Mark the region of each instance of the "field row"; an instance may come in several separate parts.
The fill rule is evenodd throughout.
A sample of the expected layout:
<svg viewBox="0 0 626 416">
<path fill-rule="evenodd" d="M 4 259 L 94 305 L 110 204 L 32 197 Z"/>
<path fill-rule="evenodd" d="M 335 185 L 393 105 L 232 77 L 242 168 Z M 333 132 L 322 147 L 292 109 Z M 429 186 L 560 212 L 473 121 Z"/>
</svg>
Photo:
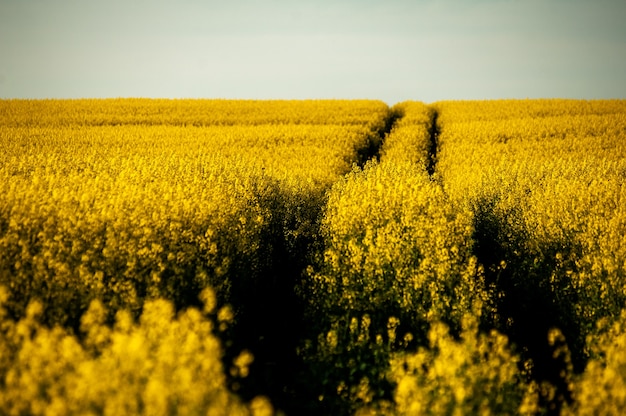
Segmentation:
<svg viewBox="0 0 626 416">
<path fill-rule="evenodd" d="M 472 210 L 475 247 L 474 252 L 485 269 L 485 279 L 492 292 L 495 324 L 534 364 L 533 376 L 542 381 L 548 380 L 556 386 L 556 395 L 562 397 L 564 410 L 580 414 L 598 414 L 619 413 L 625 404 L 619 397 L 623 388 L 624 374 L 614 373 L 625 358 L 614 349 L 624 335 L 606 336 L 612 323 L 620 327 L 621 314 L 626 304 L 626 189 L 624 183 L 626 168 L 626 129 L 625 103 L 621 101 L 582 102 L 578 101 L 549 100 L 522 102 L 501 102 L 497 112 L 509 114 L 498 124 L 488 116 L 495 106 L 488 102 L 463 103 L 447 102 L 436 104 L 440 126 L 437 176 L 454 203 Z"/>
<path fill-rule="evenodd" d="M 178 401 L 189 401 L 191 414 L 213 408 L 231 413 L 225 402 L 241 407 L 225 387 L 233 389 L 248 372 L 250 349 L 254 351 L 258 378 L 267 372 L 264 365 L 279 356 L 295 356 L 295 338 L 278 332 L 280 323 L 296 301 L 294 287 L 317 227 L 325 191 L 355 164 L 362 163 L 377 146 L 392 114 L 382 102 L 171 102 L 132 101 L 3 102 L 0 219 L 0 281 L 3 285 L 3 316 L 9 319 L 1 354 L 8 359 L 1 372 L 6 382 L 0 406 L 8 413 L 38 413 L 53 405 L 64 412 L 138 413 L 141 408 L 161 414 Z M 150 327 L 160 327 L 210 344 L 192 344 L 185 362 L 174 365 L 164 349 L 175 351 L 178 341 L 172 337 L 152 338 Z M 191 325 L 174 317 L 168 307 L 151 301 L 166 298 L 180 311 L 192 306 L 214 312 Z M 139 342 L 137 361 L 118 368 L 104 359 L 122 360 L 131 342 Z M 84 341 L 72 348 L 81 351 L 77 359 L 54 346 L 73 340 L 72 331 Z M 183 390 L 172 390 L 166 384 L 153 391 L 145 382 L 164 384 L 169 378 L 184 377 Z M 134 379 L 133 371 L 140 374 L 155 366 L 163 369 L 159 376 Z M 89 384 L 93 389 L 72 397 L 67 393 L 74 384 Z M 60 363 L 42 378 L 36 373 L 49 361 Z M 255 391 L 257 383 L 253 376 L 245 378 L 252 395 L 271 391 Z M 181 118 L 188 117 L 204 127 L 182 125 Z M 115 374 L 112 380 L 94 380 L 95 374 Z M 44 328 L 57 325 L 66 329 L 49 332 Z M 120 393 L 125 381 L 129 384 L 127 396 Z M 215 334 L 221 336 L 223 348 L 216 344 Z M 137 327 L 127 323 L 141 316 Z M 22 327 L 32 334 L 24 339 Z M 198 298 L 203 292 L 212 302 Z M 33 343 L 42 347 L 30 353 Z M 124 119 L 129 125 L 113 126 Z M 150 315 L 151 307 L 163 312 Z M 151 114 L 151 120 L 136 115 Z"/>
</svg>

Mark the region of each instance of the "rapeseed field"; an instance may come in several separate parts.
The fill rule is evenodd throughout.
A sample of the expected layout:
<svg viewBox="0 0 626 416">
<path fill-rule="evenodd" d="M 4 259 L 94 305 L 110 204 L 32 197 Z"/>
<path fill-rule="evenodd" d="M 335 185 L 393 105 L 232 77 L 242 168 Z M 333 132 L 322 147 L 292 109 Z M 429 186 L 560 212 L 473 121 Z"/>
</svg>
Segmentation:
<svg viewBox="0 0 626 416">
<path fill-rule="evenodd" d="M 9 415 L 102 414 L 110 415 L 237 414 L 620 414 L 626 410 L 626 271 L 626 101 L 536 100 L 451 101 L 428 104 L 410 100 L 390 107 L 377 100 L 304 100 L 298 101 L 113 99 L 109 100 L 0 100 L 0 413 Z"/>
</svg>

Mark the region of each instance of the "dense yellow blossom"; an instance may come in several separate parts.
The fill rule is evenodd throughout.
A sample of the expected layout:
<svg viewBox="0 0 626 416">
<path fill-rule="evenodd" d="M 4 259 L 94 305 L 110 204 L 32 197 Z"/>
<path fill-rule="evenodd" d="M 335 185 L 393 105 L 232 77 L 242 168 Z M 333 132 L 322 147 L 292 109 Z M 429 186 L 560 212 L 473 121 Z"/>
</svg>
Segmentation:
<svg viewBox="0 0 626 416">
<path fill-rule="evenodd" d="M 622 311 L 620 316 L 613 325 L 606 328 L 606 321 L 601 327 L 601 333 L 589 339 L 595 356 L 588 363 L 583 373 L 572 380 L 571 386 L 575 400 L 572 405 L 568 407 L 564 413 L 568 415 L 622 415 L 626 410 L 626 311 Z"/>
<path fill-rule="evenodd" d="M 310 269 L 311 289 L 310 299 L 314 323 L 320 334 L 311 353 L 312 366 L 329 366 L 328 372 L 338 375 L 333 380 L 320 380 L 322 394 L 332 412 L 333 397 L 338 397 L 354 410 L 360 406 L 380 406 L 377 402 L 386 396 L 387 370 L 392 351 L 425 342 L 429 323 L 443 321 L 460 331 L 462 317 L 479 309 L 486 295 L 472 250 L 472 225 L 470 212 L 453 206 L 447 199 L 442 187 L 431 180 L 427 171 L 430 147 L 429 130 L 432 120 L 432 111 L 422 103 L 408 102 L 395 107 L 403 116 L 386 137 L 381 150 L 381 160 L 352 171 L 330 189 L 320 235 L 325 240 L 325 249 L 318 265 Z"/>
<path fill-rule="evenodd" d="M 626 119 L 624 102 L 616 101 L 582 102 L 578 101 L 548 100 L 529 101 L 457 103 L 451 102 L 438 104 L 442 131 L 438 167 L 448 194 L 470 205 L 477 212 L 490 204 L 512 233 L 522 237 L 524 246 L 517 249 L 530 252 L 529 260 L 544 255 L 550 244 L 556 269 L 554 279 L 566 279 L 583 299 L 577 306 L 581 326 L 591 326 L 598 317 L 618 314 L 623 302 L 624 275 L 626 219 L 623 182 L 626 169 Z"/>
<path fill-rule="evenodd" d="M 326 189 L 378 144 L 390 109 L 380 101 L 306 101 L 132 100 L 86 100 L 0 101 L 0 283 L 6 285 L 8 295 L 3 304 L 18 328 L 25 328 L 33 304 L 40 308 L 42 325 L 34 324 L 35 338 L 19 338 L 12 347 L 21 358 L 0 372 L 8 381 L 2 410 L 32 413 L 86 412 L 91 405 L 96 413 L 194 413 L 208 406 L 220 414 L 229 414 L 229 400 L 221 367 L 202 377 L 194 366 L 218 364 L 222 358 L 219 348 L 197 354 L 196 361 L 176 352 L 179 342 L 195 342 L 214 329 L 205 328 L 200 336 L 185 326 L 172 328 L 167 317 L 157 323 L 156 315 L 168 315 L 172 305 L 155 299 L 166 298 L 178 309 L 198 304 L 198 296 L 204 288 L 213 287 L 216 294 L 203 297 L 208 309 L 218 308 L 216 329 L 235 361 L 230 377 L 247 376 L 254 355 L 229 338 L 232 330 L 240 341 L 266 334 L 242 334 L 235 326 L 248 315 L 263 313 L 263 289 L 267 293 L 278 284 L 263 281 L 284 259 L 272 258 L 276 245 L 297 246 L 303 238 L 311 239 Z M 105 323 L 117 322 L 111 333 L 100 322 L 83 328 L 90 334 L 82 343 L 73 337 L 72 330 L 95 319 L 89 310 L 100 310 Z M 55 355 L 61 342 L 90 355 L 73 361 Z M 31 367 L 41 370 L 49 364 L 50 375 L 37 382 Z M 250 407 L 261 414 L 268 409 L 267 401 L 256 399 Z M 179 398 L 178 388 L 185 389 L 189 408 Z M 110 373 L 111 377 L 90 384 L 89 379 Z M 73 391 L 68 383 L 85 385 L 89 389 Z M 253 308 L 245 303 L 251 299 L 258 303 Z M 195 314 L 188 310 L 180 319 Z M 120 390 L 125 382 L 127 395 Z"/>
<path fill-rule="evenodd" d="M 248 388 L 268 384 L 281 394 L 293 394 L 294 409 L 321 414 L 531 414 L 562 409 L 565 414 L 620 414 L 624 408 L 624 330 L 626 293 L 626 101 L 516 100 L 423 103 L 406 101 L 391 107 L 374 100 L 325 100 L 279 101 L 113 99 L 109 100 L 0 100 L 0 414 L 273 414 L 273 399 Z M 297 366 L 289 385 L 281 384 L 288 370 L 278 367 L 284 354 Z M 556 365 L 556 377 L 541 366 Z"/>
<path fill-rule="evenodd" d="M 0 280 L 10 288 L 18 310 L 32 296 L 48 299 L 46 318 L 55 323 L 74 318 L 95 298 L 105 298 L 112 310 L 125 306 L 138 312 L 145 297 L 164 296 L 184 305 L 187 297 L 210 283 L 222 296 L 231 289 L 233 272 L 255 274 L 254 265 L 259 262 L 262 233 L 267 233 L 271 222 L 279 223 L 281 215 L 294 221 L 292 234 L 307 232 L 312 202 L 319 204 L 324 190 L 359 159 L 359 150 L 370 145 L 387 114 L 386 105 L 373 101 L 248 102 L 206 101 L 79 100 L 75 101 L 2 101 L 0 138 L 3 150 L 0 161 L 0 215 L 3 226 L 0 238 Z M 214 118 L 229 117 L 229 123 L 217 122 L 198 127 L 169 120 L 168 115 L 198 120 L 201 114 Z M 129 118 L 118 127 L 116 117 Z M 144 112 L 151 122 L 141 119 Z"/>
<path fill-rule="evenodd" d="M 222 351 L 220 343 L 213 333 L 213 321 L 193 307 L 176 316 L 171 302 L 163 300 L 147 301 L 139 322 L 134 323 L 127 311 L 119 311 L 113 329 L 105 324 L 105 309 L 99 301 L 93 301 L 88 311 L 83 315 L 81 329 L 84 338 L 81 340 L 59 327 L 47 328 L 38 321 L 43 307 L 39 302 L 30 303 L 25 317 L 16 322 L 5 318 L 5 309 L 0 309 L 0 315 L 4 318 L 0 340 L 0 372 L 3 376 L 3 386 L 0 390 L 0 409 L 3 414 L 62 415 L 100 414 L 105 415 L 154 415 L 189 414 L 242 415 L 253 414 L 271 409 L 267 401 L 259 398 L 248 407 L 228 390 L 221 361 Z M 236 363 L 243 374 L 246 370 L 248 361 Z M 0 287 L 3 292 L 6 301 L 6 288 Z"/>
<path fill-rule="evenodd" d="M 388 110 L 387 106 L 381 101 L 368 100 L 257 100 L 142 99 L 117 99 L 43 100 L 0 100 L 0 126 L 78 126 L 162 125 L 194 126 L 227 125 L 299 124 L 362 125 L 378 129 Z"/>
<path fill-rule="evenodd" d="M 420 102 L 410 101 L 406 101 L 395 105 L 392 110 L 397 112 L 400 116 L 400 118 L 393 128 L 389 135 L 385 138 L 385 142 L 381 152 L 381 161 L 387 160 L 393 163 L 406 162 L 412 163 L 424 168 L 428 168 L 432 143 L 431 144 L 430 132 L 433 120 L 433 109 Z"/>
<path fill-rule="evenodd" d="M 413 354 L 398 354 L 392 362 L 391 375 L 397 384 L 394 398 L 398 415 L 459 415 L 478 414 L 482 415 L 531 414 L 538 410 L 536 399 L 532 386 L 526 384 L 518 366 L 519 358 L 512 354 L 506 337 L 496 331 L 485 334 L 479 332 L 477 319 L 469 314 L 464 319 L 460 341 L 451 336 L 446 325 L 437 322 L 433 325 L 428 333 L 429 344 Z"/>
<path fill-rule="evenodd" d="M 425 171 L 418 164 L 383 162 L 365 167 L 364 171 L 354 171 L 334 186 L 330 194 L 323 225 L 329 243 L 324 255 L 326 268 L 313 278 L 323 287 L 324 295 L 320 294 L 318 298 L 326 303 L 329 313 L 335 310 L 353 313 L 370 313 L 374 311 L 409 311 L 418 319 L 426 320 L 432 317 L 449 318 L 469 307 L 465 285 L 471 285 L 464 276 L 473 271 L 473 264 L 470 260 L 471 240 L 471 222 L 467 213 L 455 211 L 446 201 L 441 188 L 431 183 Z"/>
<path fill-rule="evenodd" d="M 503 329 L 512 333 L 516 343 L 530 345 L 530 355 L 538 359 L 552 359 L 538 345 L 547 345 L 551 327 L 558 327 L 563 333 L 576 368 L 582 370 L 592 350 L 585 340 L 594 334 L 597 322 L 617 319 L 626 302 L 626 190 L 624 183 L 626 168 L 626 101 L 531 100 L 474 102 L 443 102 L 435 104 L 441 129 L 436 173 L 450 198 L 473 212 L 476 244 L 479 256 L 488 271 L 488 281 L 495 285 L 499 295 L 493 298 L 498 310 Z M 577 394 L 578 405 L 582 410 L 592 395 Z M 567 381 L 572 375 L 557 376 Z M 564 372 L 571 371 L 561 363 Z"/>
</svg>

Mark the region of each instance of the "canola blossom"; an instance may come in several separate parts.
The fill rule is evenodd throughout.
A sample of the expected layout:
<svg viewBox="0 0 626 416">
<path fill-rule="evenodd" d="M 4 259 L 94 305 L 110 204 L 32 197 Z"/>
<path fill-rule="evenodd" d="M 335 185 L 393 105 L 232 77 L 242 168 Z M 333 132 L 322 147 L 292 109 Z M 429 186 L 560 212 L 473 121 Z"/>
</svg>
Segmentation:
<svg viewBox="0 0 626 416">
<path fill-rule="evenodd" d="M 443 102 L 435 104 L 440 130 L 436 175 L 455 204 L 466 207 L 473 213 L 475 252 L 486 273 L 486 281 L 492 289 L 491 303 L 496 310 L 495 323 L 535 365 L 534 376 L 537 381 L 557 384 L 557 390 L 543 388 L 543 400 L 556 402 L 583 400 L 573 408 L 588 409 L 590 394 L 582 397 L 577 379 L 582 372 L 583 381 L 588 378 L 585 367 L 602 360 L 609 343 L 605 341 L 599 351 L 592 341 L 598 337 L 599 326 L 607 326 L 619 318 L 625 306 L 626 268 L 626 190 L 624 183 L 626 168 L 626 103 L 622 101 L 530 100 L 475 102 Z M 623 410 L 623 402 L 610 400 L 603 409 L 619 415 Z M 557 348 L 552 337 L 556 329 L 565 343 Z"/>
<path fill-rule="evenodd" d="M 3 151 L 0 160 L 0 284 L 6 288 L 5 316 L 19 326 L 35 301 L 41 311 L 38 323 L 53 328 L 66 328 L 70 333 L 42 332 L 42 342 L 61 342 L 79 329 L 94 301 L 105 305 L 105 323 L 114 323 L 120 313 L 130 313 L 128 320 L 144 316 L 151 301 L 164 298 L 178 310 L 201 306 L 197 296 L 208 287 L 215 291 L 220 313 L 217 317 L 221 340 L 232 350 L 222 359 L 219 347 L 198 355 L 188 363 L 190 371 L 212 353 L 214 361 L 235 359 L 248 338 L 266 334 L 234 334 L 245 339 L 233 346 L 228 334 L 229 320 L 243 321 L 261 310 L 249 306 L 247 300 L 271 287 L 262 279 L 276 269 L 279 260 L 270 260 L 275 247 L 266 241 L 285 239 L 292 245 L 311 234 L 312 223 L 326 188 L 361 159 L 369 147 L 374 146 L 389 114 L 386 104 L 376 101 L 253 102 L 211 101 L 109 100 L 48 101 L 2 101 L 0 138 Z M 57 397 L 46 390 L 58 376 L 51 373 L 29 397 L 11 396 L 20 389 L 7 391 L 6 412 L 43 413 L 54 410 Z M 146 412 L 142 378 L 133 397 L 139 407 L 126 407 L 115 414 Z M 3 380 L 29 362 L 10 360 L 0 370 Z M 10 346 L 15 354 L 27 354 L 27 340 Z M 173 404 L 177 399 L 155 413 L 169 414 L 173 407 L 185 415 L 188 411 Z M 173 348 L 173 339 L 162 338 L 154 341 L 158 348 Z M 55 361 L 56 347 L 42 350 L 46 360 Z M 143 341 L 128 341 L 141 351 L 149 346 Z M 113 396 L 120 388 L 114 384 L 107 387 Z M 221 406 L 206 402 L 197 409 Z M 227 382 L 218 382 L 218 388 L 224 390 Z M 214 377 L 207 373 L 193 378 Z"/>
</svg>

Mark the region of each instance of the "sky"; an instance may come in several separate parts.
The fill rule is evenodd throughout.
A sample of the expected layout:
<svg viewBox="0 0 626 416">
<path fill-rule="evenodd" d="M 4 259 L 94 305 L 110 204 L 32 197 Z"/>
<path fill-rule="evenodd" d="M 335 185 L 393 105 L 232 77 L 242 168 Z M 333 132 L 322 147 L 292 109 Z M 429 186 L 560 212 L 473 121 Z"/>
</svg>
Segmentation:
<svg viewBox="0 0 626 416">
<path fill-rule="evenodd" d="M 271 99 L 361 98 L 382 100 L 390 104 L 407 100 L 430 102 L 455 99 L 552 98 L 602 99 L 626 97 L 626 0 L 296 0 L 102 0 L 0 0 L 0 98 L 97 98 L 118 97 Z"/>
</svg>

